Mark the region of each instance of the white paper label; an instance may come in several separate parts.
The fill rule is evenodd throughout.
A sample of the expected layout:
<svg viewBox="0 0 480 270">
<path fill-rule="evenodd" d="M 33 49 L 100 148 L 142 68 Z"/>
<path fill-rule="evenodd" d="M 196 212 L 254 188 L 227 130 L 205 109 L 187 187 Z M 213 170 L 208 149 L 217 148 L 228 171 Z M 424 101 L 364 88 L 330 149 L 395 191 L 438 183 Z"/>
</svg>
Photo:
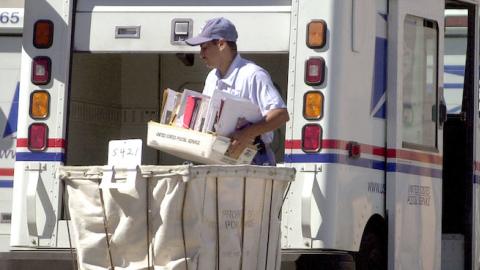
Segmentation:
<svg viewBox="0 0 480 270">
<path fill-rule="evenodd" d="M 133 139 L 131 140 L 113 140 L 109 142 L 108 165 L 111 165 L 123 167 L 130 167 L 133 165 L 141 165 L 142 147 L 142 139 Z"/>
</svg>

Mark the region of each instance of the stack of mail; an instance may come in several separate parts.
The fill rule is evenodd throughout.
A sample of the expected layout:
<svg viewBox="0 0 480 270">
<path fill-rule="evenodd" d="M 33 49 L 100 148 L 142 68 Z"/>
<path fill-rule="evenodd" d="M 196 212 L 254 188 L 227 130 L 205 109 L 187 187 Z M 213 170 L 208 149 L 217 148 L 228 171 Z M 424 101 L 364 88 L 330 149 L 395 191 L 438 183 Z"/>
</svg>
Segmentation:
<svg viewBox="0 0 480 270">
<path fill-rule="evenodd" d="M 164 104 L 160 123 L 173 125 L 175 126 L 207 133 L 214 133 L 221 136 L 229 136 L 234 132 L 249 124 L 255 123 L 262 120 L 262 116 L 258 106 L 246 99 L 243 99 L 221 91 L 215 91 L 211 97 L 203 95 L 198 92 L 186 89 L 182 94 L 169 89 L 165 90 Z"/>
</svg>

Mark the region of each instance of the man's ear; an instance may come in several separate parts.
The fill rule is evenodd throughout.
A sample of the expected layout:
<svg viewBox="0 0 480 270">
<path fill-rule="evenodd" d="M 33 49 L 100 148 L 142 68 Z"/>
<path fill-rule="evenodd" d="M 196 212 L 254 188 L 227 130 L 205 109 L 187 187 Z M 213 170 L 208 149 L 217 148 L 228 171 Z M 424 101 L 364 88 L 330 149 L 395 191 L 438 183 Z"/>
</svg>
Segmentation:
<svg viewBox="0 0 480 270">
<path fill-rule="evenodd" d="M 217 42 L 218 48 L 221 50 L 223 50 L 228 46 L 226 41 L 223 39 L 219 39 Z"/>
</svg>

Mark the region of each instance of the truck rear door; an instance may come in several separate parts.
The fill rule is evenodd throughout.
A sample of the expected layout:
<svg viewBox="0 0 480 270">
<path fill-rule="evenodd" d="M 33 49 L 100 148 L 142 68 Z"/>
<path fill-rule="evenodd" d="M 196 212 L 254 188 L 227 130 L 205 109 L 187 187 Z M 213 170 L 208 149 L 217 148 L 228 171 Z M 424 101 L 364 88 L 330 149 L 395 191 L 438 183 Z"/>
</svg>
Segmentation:
<svg viewBox="0 0 480 270">
<path fill-rule="evenodd" d="M 387 124 L 387 171 L 386 175 L 388 228 L 389 235 L 388 252 L 389 269 L 440 269 L 442 201 L 442 125 L 438 114 L 442 91 L 443 59 L 443 31 L 444 2 L 436 0 L 390 0 L 388 24 L 388 71 Z"/>
</svg>

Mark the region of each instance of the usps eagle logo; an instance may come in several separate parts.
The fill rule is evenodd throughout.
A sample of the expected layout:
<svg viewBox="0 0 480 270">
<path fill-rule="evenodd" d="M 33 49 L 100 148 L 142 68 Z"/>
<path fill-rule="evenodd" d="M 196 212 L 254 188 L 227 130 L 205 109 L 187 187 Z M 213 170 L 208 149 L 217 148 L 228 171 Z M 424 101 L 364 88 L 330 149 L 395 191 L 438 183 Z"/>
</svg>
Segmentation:
<svg viewBox="0 0 480 270">
<path fill-rule="evenodd" d="M 17 82 L 17 83 L 14 96 L 11 105 L 10 111 L 7 119 L 5 128 L 3 134 L 3 138 L 10 136 L 15 133 L 17 132 L 17 127 L 18 111 L 19 91 L 19 82 Z"/>
</svg>

